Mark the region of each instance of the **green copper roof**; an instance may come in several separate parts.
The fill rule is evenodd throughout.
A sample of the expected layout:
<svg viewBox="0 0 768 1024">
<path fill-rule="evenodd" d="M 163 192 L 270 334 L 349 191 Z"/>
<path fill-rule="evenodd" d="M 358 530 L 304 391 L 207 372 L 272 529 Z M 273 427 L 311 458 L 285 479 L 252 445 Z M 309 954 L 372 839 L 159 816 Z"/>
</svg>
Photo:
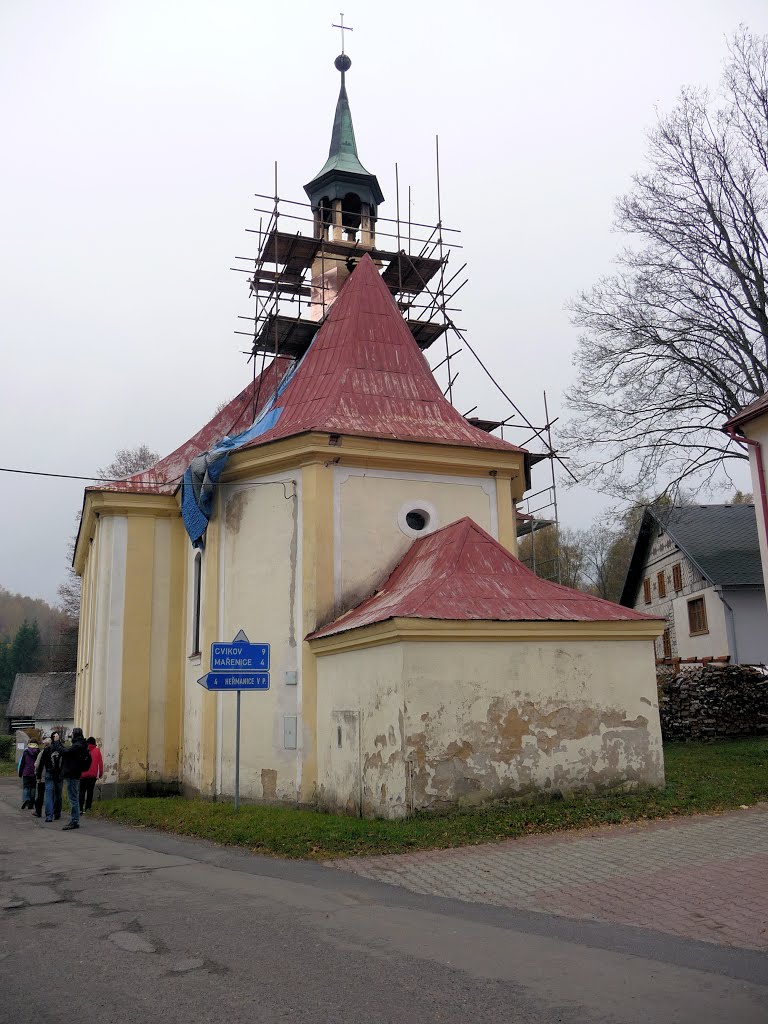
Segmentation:
<svg viewBox="0 0 768 1024">
<path fill-rule="evenodd" d="M 363 166 L 358 157 L 354 130 L 345 83 L 345 71 L 352 62 L 342 54 L 336 61 L 336 67 L 341 73 L 341 86 L 335 113 L 328 159 L 319 172 L 304 188 L 314 201 L 314 192 L 329 187 L 340 195 L 351 185 L 357 185 L 353 190 L 359 192 L 364 202 L 371 202 L 374 206 L 382 202 L 384 198 L 376 177 Z M 347 175 L 354 176 L 351 180 Z M 364 183 L 361 179 L 367 179 Z"/>
<path fill-rule="evenodd" d="M 370 176 L 370 172 L 366 170 L 359 160 L 357 152 L 354 130 L 345 83 L 345 76 L 342 71 L 340 92 L 336 108 L 328 159 L 315 178 L 319 178 L 330 171 L 337 170 L 366 175 Z"/>
</svg>

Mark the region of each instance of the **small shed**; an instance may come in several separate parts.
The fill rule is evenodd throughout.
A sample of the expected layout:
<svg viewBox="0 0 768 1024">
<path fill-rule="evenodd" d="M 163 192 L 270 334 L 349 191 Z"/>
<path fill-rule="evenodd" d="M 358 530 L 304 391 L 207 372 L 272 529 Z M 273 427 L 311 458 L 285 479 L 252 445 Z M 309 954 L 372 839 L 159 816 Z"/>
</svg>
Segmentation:
<svg viewBox="0 0 768 1024">
<path fill-rule="evenodd" d="M 328 809 L 370 816 L 399 817 L 420 809 L 440 809 L 527 793 L 663 786 L 664 774 L 655 674 L 654 641 L 663 629 L 664 621 L 539 578 L 472 520 L 466 517 L 415 542 L 385 584 L 373 596 L 307 638 L 317 656 L 318 802 Z"/>
<path fill-rule="evenodd" d="M 16 675 L 6 711 L 11 730 L 38 729 L 44 736 L 56 727 L 69 731 L 74 727 L 75 672 L 37 673 L 20 673 Z"/>
</svg>

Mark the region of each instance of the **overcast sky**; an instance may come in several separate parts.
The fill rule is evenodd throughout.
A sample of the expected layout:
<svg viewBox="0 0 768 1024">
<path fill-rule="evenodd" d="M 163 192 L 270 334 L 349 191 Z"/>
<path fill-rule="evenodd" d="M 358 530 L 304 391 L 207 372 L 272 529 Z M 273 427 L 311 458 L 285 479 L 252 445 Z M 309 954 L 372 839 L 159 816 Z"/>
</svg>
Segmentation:
<svg viewBox="0 0 768 1024">
<path fill-rule="evenodd" d="M 243 229 L 259 225 L 252 193 L 272 191 L 273 161 L 278 160 L 281 196 L 303 200 L 302 187 L 325 161 L 340 78 L 332 63 L 339 50 L 338 12 L 316 0 L 266 4 L 255 0 L 4 0 L 0 5 L 0 120 L 2 124 L 0 294 L 3 365 L 0 426 L 1 466 L 75 474 L 93 473 L 121 448 L 145 443 L 164 455 L 193 433 L 250 379 L 235 318 L 249 311 L 243 275 L 229 272 L 235 256 L 252 255 L 255 239 Z M 443 221 L 462 230 L 469 277 L 457 321 L 517 403 L 538 423 L 542 419 L 541 391 L 547 387 L 552 414 L 560 414 L 576 339 L 563 305 L 610 267 L 621 240 L 611 230 L 613 203 L 643 163 L 646 131 L 686 84 L 717 84 L 727 36 L 742 22 L 755 32 L 768 32 L 766 0 L 670 0 L 468 4 L 449 0 L 376 4 L 345 0 L 350 97 L 360 158 L 377 175 L 387 200 L 380 213 L 394 217 L 394 163 L 398 162 L 402 195 L 411 184 L 414 220 L 435 220 L 434 137 L 440 136 Z M 0 585 L 53 601 L 82 495 L 82 483 L 0 473 Z M 458 361 L 457 406 L 502 419 L 509 409 L 465 352 Z M 583 487 L 560 493 L 565 525 L 583 526 L 607 503 Z"/>
</svg>

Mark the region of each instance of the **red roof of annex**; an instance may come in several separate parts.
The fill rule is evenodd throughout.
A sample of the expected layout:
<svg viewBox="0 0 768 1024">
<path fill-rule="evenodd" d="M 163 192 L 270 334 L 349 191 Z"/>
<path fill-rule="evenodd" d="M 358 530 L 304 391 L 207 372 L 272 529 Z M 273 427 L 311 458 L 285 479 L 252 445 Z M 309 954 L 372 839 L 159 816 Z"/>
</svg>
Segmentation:
<svg viewBox="0 0 768 1024">
<path fill-rule="evenodd" d="M 379 591 L 352 610 L 311 634 L 310 638 L 322 637 L 396 618 L 411 618 L 445 620 L 524 621 L 628 621 L 654 618 L 594 596 L 539 578 L 470 518 L 465 517 L 415 542 Z"/>
</svg>

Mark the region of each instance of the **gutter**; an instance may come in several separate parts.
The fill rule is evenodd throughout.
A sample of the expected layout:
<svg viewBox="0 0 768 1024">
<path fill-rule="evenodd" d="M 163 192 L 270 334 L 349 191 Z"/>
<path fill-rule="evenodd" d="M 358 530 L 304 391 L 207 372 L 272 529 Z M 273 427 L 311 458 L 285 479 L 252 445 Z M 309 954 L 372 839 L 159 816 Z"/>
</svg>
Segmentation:
<svg viewBox="0 0 768 1024">
<path fill-rule="evenodd" d="M 721 428 L 731 440 L 744 447 L 749 446 L 755 449 L 760 501 L 762 512 L 764 533 L 768 534 L 768 498 L 766 494 L 766 485 L 762 454 L 762 446 L 759 441 L 737 434 L 733 426 L 727 424 Z"/>
</svg>

